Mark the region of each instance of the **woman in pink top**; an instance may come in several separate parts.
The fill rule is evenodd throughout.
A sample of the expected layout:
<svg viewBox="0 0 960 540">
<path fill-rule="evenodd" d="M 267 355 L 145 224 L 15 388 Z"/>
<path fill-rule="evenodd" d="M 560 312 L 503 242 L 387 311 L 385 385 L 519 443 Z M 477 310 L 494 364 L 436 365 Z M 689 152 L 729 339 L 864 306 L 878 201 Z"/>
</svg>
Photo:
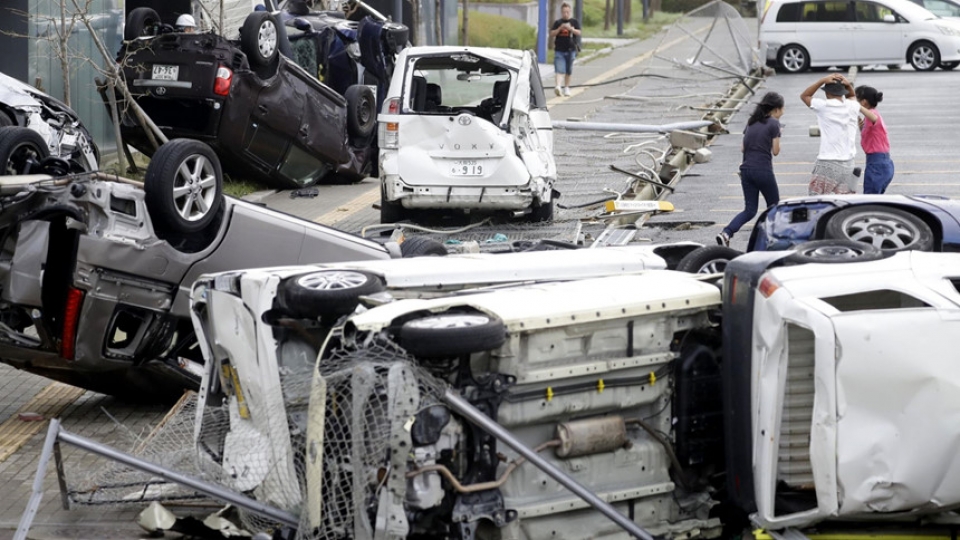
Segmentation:
<svg viewBox="0 0 960 540">
<path fill-rule="evenodd" d="M 894 176 L 894 164 L 890 157 L 890 148 L 887 130 L 882 118 L 876 108 L 883 98 L 883 93 L 870 86 L 858 86 L 855 91 L 856 98 L 862 107 L 869 110 L 875 116 L 875 120 L 870 118 L 860 119 L 861 135 L 861 145 L 866 155 L 866 164 L 864 172 L 864 194 L 883 194 Z"/>
</svg>

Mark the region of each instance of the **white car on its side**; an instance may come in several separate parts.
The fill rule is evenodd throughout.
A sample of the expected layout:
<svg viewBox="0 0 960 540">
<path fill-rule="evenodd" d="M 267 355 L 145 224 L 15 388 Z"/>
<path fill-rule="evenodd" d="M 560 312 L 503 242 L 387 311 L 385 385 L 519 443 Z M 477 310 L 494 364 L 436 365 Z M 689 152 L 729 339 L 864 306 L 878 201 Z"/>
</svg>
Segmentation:
<svg viewBox="0 0 960 540">
<path fill-rule="evenodd" d="M 531 51 L 467 47 L 412 47 L 401 52 L 379 119 L 381 202 L 381 222 L 397 222 L 422 209 L 468 211 L 505 211 L 525 214 L 533 221 L 552 220 L 555 197 L 553 189 L 557 175 L 553 152 L 552 126 L 535 57 Z"/>
</svg>

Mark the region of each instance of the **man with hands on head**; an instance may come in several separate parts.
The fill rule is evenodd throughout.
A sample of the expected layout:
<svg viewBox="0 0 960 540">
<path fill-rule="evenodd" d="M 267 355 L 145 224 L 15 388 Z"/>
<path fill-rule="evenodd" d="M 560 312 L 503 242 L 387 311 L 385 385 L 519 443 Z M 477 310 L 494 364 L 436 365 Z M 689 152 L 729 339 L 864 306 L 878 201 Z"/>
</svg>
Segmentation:
<svg viewBox="0 0 960 540">
<path fill-rule="evenodd" d="M 809 195 L 824 194 L 846 194 L 856 192 L 857 177 L 853 173 L 856 152 L 856 137 L 859 113 L 875 122 L 875 116 L 870 110 L 863 107 L 855 98 L 856 94 L 852 83 L 840 74 L 831 74 L 818 80 L 803 91 L 800 96 L 801 100 L 816 113 L 820 134 L 820 146 L 808 189 Z M 825 94 L 824 98 L 814 97 L 817 91 L 822 88 Z"/>
</svg>

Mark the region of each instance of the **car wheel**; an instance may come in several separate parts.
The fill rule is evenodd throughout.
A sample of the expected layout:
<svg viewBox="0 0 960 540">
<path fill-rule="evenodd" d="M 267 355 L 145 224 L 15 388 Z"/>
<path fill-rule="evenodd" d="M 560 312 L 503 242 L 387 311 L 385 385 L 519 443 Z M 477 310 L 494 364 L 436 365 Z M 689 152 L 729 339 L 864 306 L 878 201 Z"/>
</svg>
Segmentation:
<svg viewBox="0 0 960 540">
<path fill-rule="evenodd" d="M 36 132 L 28 128 L 20 127 L 5 127 L 0 130 L 0 163 L 3 167 L 1 175 L 33 174 L 39 171 L 41 162 L 49 156 L 48 148 L 42 137 Z"/>
<path fill-rule="evenodd" d="M 156 35 L 161 21 L 160 17 L 155 10 L 145 7 L 140 7 L 134 9 L 128 14 L 123 31 L 123 37 L 125 41 L 133 41 L 140 37 L 147 37 Z"/>
<path fill-rule="evenodd" d="M 401 253 L 403 258 L 430 256 L 447 256 L 448 252 L 444 244 L 434 239 L 423 236 L 407 237 L 400 245 Z"/>
<path fill-rule="evenodd" d="M 723 273 L 729 261 L 743 254 L 739 251 L 725 246 L 706 246 L 693 250 L 681 259 L 677 266 L 677 271 L 700 274 Z"/>
<path fill-rule="evenodd" d="M 528 216 L 529 221 L 534 222 L 549 222 L 553 220 L 555 204 L 555 200 L 551 199 L 552 200 L 546 203 L 534 204 L 531 208 L 531 210 Z"/>
<path fill-rule="evenodd" d="M 824 237 L 830 239 L 840 239 L 864 242 L 887 252 L 894 252 L 907 250 L 930 251 L 934 249 L 934 237 L 931 229 L 924 221 L 910 213 L 899 209 L 876 205 L 867 205 L 842 209 L 830 217 L 826 224 Z"/>
<path fill-rule="evenodd" d="M 795 253 L 788 257 L 787 261 L 798 264 L 813 263 L 833 263 L 864 262 L 882 259 L 885 255 L 881 250 L 868 244 L 848 240 L 831 239 L 805 242 L 795 247 Z"/>
<path fill-rule="evenodd" d="M 266 68 L 271 66 L 279 54 L 279 37 L 278 24 L 273 16 L 267 12 L 253 12 L 246 17 L 241 30 L 240 39 L 241 49 L 247 57 L 252 67 L 259 68 Z"/>
<path fill-rule="evenodd" d="M 954 69 L 960 66 L 960 61 L 948 62 L 941 62 L 939 63 L 939 67 L 943 70 L 949 71 Z"/>
<path fill-rule="evenodd" d="M 331 316 L 337 317 L 351 313 L 356 309 L 361 296 L 373 294 L 385 290 L 379 276 L 367 272 L 346 269 L 344 270 L 323 270 L 300 275 L 283 281 L 278 288 L 278 298 L 282 311 L 296 318 L 315 318 Z"/>
<path fill-rule="evenodd" d="M 809 68 L 810 62 L 810 58 L 808 52 L 802 47 L 798 45 L 792 44 L 784 47 L 779 51 L 778 58 L 778 66 L 781 71 L 789 73 L 800 73 L 805 71 Z"/>
<path fill-rule="evenodd" d="M 398 336 L 400 345 L 412 355 L 426 357 L 440 357 L 457 356 L 496 349 L 506 342 L 506 328 L 502 321 L 482 313 L 452 313 L 448 312 L 409 321 L 401 327 Z"/>
<path fill-rule="evenodd" d="M 353 85 L 348 87 L 345 93 L 347 104 L 347 122 L 348 132 L 353 141 L 368 141 L 373 134 L 377 122 L 376 105 L 376 98 L 373 92 L 369 87 L 362 85 Z"/>
<path fill-rule="evenodd" d="M 0 128 L 5 127 L 12 126 L 16 126 L 16 125 L 10 115 L 0 110 Z"/>
<path fill-rule="evenodd" d="M 202 231 L 214 221 L 223 202 L 223 176 L 219 160 L 211 148 L 202 142 L 188 139 L 174 139 L 162 145 L 154 155 L 147 168 L 144 181 L 145 201 L 155 227 L 161 231 L 177 234 L 193 234 Z"/>
<path fill-rule="evenodd" d="M 936 46 L 929 42 L 923 41 L 912 44 L 907 53 L 907 58 L 912 67 L 918 71 L 930 71 L 935 69 L 940 62 L 940 53 Z"/>
<path fill-rule="evenodd" d="M 409 43 L 409 28 L 401 23 L 387 21 L 383 24 L 382 35 L 385 36 L 385 42 L 387 46 L 387 53 L 393 55 L 397 54 Z"/>
</svg>

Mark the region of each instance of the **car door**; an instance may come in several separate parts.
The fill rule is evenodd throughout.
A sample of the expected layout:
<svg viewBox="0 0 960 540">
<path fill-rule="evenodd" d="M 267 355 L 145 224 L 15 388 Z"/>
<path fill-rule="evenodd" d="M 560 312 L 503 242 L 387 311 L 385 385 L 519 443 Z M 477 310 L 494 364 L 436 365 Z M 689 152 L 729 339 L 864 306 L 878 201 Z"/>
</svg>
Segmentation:
<svg viewBox="0 0 960 540">
<path fill-rule="evenodd" d="M 856 20 L 853 24 L 854 47 L 857 58 L 860 62 L 873 63 L 901 63 L 905 58 L 904 30 L 905 25 L 902 19 L 896 16 L 891 8 L 881 3 L 867 0 L 856 0 L 854 9 Z"/>
<path fill-rule="evenodd" d="M 540 128 L 544 121 L 549 122 L 549 114 L 536 106 L 536 102 L 530 99 L 534 87 L 530 85 L 535 64 L 532 53 L 527 52 L 523 58 L 515 86 L 511 88 L 509 99 L 511 104 L 511 116 L 509 120 L 509 131 L 515 138 L 518 151 L 532 177 L 556 178 L 556 169 L 552 151 L 552 126 L 550 131 Z"/>
<path fill-rule="evenodd" d="M 838 65 L 855 63 L 853 28 L 852 2 L 831 0 L 832 1 L 816 1 L 804 3 L 801 14 L 801 20 L 797 25 L 797 42 L 806 48 L 814 65 Z"/>
</svg>

